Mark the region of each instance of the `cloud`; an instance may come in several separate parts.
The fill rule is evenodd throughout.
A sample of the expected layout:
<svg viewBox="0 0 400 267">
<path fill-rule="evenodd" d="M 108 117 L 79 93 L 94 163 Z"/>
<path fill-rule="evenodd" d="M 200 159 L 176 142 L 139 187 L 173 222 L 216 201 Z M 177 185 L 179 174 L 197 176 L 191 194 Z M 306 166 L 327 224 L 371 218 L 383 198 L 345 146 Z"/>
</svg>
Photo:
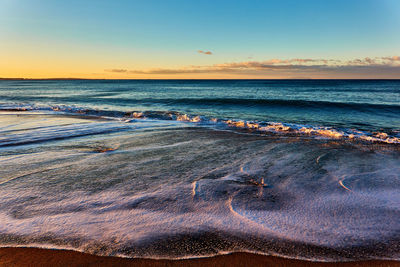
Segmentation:
<svg viewBox="0 0 400 267">
<path fill-rule="evenodd" d="M 210 55 L 214 54 L 210 51 L 207 51 L 199 50 L 197 52 L 201 54 Z"/>
<path fill-rule="evenodd" d="M 162 75 L 195 74 L 219 74 L 217 73 L 240 75 L 265 76 L 294 77 L 354 77 L 359 77 L 372 78 L 377 77 L 400 78 L 400 56 L 393 56 L 391 57 L 380 57 L 372 58 L 368 57 L 350 60 L 324 59 L 297 58 L 291 59 L 273 59 L 262 61 L 254 61 L 232 62 L 218 64 L 198 66 L 186 66 L 179 68 L 158 68 L 143 70 L 137 70 L 115 69 L 105 70 L 108 72 L 143 75 Z"/>
<path fill-rule="evenodd" d="M 396 61 L 400 61 L 400 56 L 393 56 L 391 57 L 379 57 L 371 58 L 367 57 L 359 59 L 354 59 L 347 62 L 347 65 L 352 65 L 350 64 L 357 65 L 383 65 L 392 63 L 396 63 Z"/>
<path fill-rule="evenodd" d="M 126 73 L 129 71 L 126 69 L 107 69 L 104 71 L 108 72 L 121 73 Z"/>
<path fill-rule="evenodd" d="M 400 56 L 394 56 L 390 57 L 383 57 L 380 59 L 391 61 L 400 61 Z"/>
</svg>

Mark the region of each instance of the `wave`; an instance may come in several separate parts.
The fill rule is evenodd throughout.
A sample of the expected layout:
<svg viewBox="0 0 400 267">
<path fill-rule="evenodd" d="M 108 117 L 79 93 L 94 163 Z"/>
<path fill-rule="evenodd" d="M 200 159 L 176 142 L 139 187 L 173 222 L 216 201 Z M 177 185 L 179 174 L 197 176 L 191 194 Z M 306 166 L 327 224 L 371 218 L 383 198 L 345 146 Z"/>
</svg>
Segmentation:
<svg viewBox="0 0 400 267">
<path fill-rule="evenodd" d="M 178 99 L 142 99 L 137 101 L 146 103 L 150 102 L 152 103 L 175 104 L 200 105 L 230 105 L 253 106 L 262 106 L 285 107 L 321 108 L 326 109 L 324 108 L 357 109 L 384 109 L 390 111 L 400 111 L 400 105 L 382 104 L 347 102 L 311 101 L 313 100 L 298 100 L 276 99 L 264 99 L 242 98 L 182 98 Z"/>
<path fill-rule="evenodd" d="M 17 105 L 8 105 L 0 105 L 0 111 L 10 111 L 12 112 L 37 110 L 96 116 L 110 118 L 116 118 L 128 122 L 132 119 L 147 119 L 170 120 L 195 123 L 198 125 L 202 125 L 249 131 L 256 134 L 264 134 L 268 133 L 286 135 L 297 135 L 335 139 L 342 139 L 350 141 L 361 141 L 394 144 L 400 144 L 400 131 L 394 130 L 389 132 L 379 131 L 370 132 L 356 129 L 338 128 L 327 126 L 317 126 L 311 125 L 280 122 L 256 121 L 249 121 L 237 119 L 215 118 L 194 114 L 186 114 L 175 111 L 132 111 L 130 112 L 90 109 L 64 105 L 56 106 Z M 299 104 L 307 101 L 294 101 Z M 321 101 L 313 101 L 319 103 Z"/>
<path fill-rule="evenodd" d="M 0 147 L 10 146 L 21 145 L 58 140 L 66 139 L 75 137 L 79 137 L 91 135 L 104 134 L 122 130 L 122 126 L 104 122 L 102 123 L 90 124 L 80 123 L 73 125 L 63 125 L 26 130 L 20 133 L 17 131 L 12 131 L 9 134 L 8 131 L 0 131 L 1 136 L 0 137 Z"/>
<path fill-rule="evenodd" d="M 84 98 L 81 96 L 57 97 L 51 96 L 34 96 L 33 98 L 37 101 L 51 102 L 55 100 L 64 103 L 92 103 L 94 98 L 98 102 L 104 104 L 120 105 L 139 104 L 158 104 L 170 106 L 235 106 L 248 107 L 271 108 L 288 108 L 329 109 L 338 109 L 368 111 L 373 111 L 382 110 L 386 112 L 399 113 L 400 111 L 400 105 L 395 104 L 377 103 L 340 102 L 321 101 L 309 100 L 283 99 L 268 99 L 246 98 L 145 98 L 135 99 L 112 97 L 116 92 L 111 92 L 113 93 L 89 95 Z M 24 101 L 32 101 L 32 96 L 7 97 L 2 97 L 6 100 L 23 102 Z"/>
</svg>

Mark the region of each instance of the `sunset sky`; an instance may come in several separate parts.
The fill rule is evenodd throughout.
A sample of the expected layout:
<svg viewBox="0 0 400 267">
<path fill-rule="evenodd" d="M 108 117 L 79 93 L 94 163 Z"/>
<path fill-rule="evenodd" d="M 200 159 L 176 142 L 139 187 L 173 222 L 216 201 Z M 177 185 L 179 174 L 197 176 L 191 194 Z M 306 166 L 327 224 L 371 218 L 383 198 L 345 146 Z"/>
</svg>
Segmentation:
<svg viewBox="0 0 400 267">
<path fill-rule="evenodd" d="M 201 1 L 173 1 L 137 1 L 73 0 L 65 1 L 43 0 L 0 0 L 0 77 L 51 78 L 69 77 L 82 78 L 146 78 L 174 78 L 382 78 L 400 78 L 400 0 L 346 0 L 324 1 L 319 0 L 253 1 Z"/>
</svg>

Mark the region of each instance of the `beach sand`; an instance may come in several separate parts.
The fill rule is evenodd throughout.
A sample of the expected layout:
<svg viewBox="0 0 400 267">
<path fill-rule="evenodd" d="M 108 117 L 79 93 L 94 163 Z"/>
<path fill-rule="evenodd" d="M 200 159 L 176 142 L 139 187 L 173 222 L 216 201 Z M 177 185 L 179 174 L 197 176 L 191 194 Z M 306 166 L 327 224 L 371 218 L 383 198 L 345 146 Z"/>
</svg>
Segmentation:
<svg viewBox="0 0 400 267">
<path fill-rule="evenodd" d="M 247 253 L 236 253 L 206 258 L 178 260 L 163 260 L 141 259 L 136 259 L 113 257 L 104 257 L 87 254 L 74 251 L 32 248 L 11 248 L 0 248 L 0 266 L 23 266 L 27 267 L 32 266 L 122 266 L 400 266 L 400 262 L 392 261 L 365 261 L 355 262 L 333 263 L 312 262 L 306 261 L 287 259 L 276 257 L 259 255 Z"/>
</svg>

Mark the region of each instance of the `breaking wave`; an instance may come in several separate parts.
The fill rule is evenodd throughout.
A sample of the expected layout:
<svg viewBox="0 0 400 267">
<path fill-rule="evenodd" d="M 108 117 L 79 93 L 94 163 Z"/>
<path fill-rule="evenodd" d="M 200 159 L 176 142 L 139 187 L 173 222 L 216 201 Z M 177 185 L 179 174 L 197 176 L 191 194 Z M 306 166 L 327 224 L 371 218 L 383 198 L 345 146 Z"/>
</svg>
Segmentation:
<svg viewBox="0 0 400 267">
<path fill-rule="evenodd" d="M 122 120 L 129 123 L 129 119 L 148 119 L 171 120 L 195 123 L 199 125 L 222 127 L 239 130 L 243 130 L 258 134 L 269 133 L 287 135 L 304 135 L 312 137 L 320 137 L 334 139 L 343 139 L 351 141 L 359 141 L 374 142 L 392 144 L 400 144 L 400 130 L 392 130 L 391 132 L 377 131 L 373 132 L 355 129 L 338 128 L 327 126 L 319 126 L 279 122 L 251 121 L 236 119 L 218 118 L 214 118 L 200 115 L 186 114 L 175 111 L 134 111 L 130 112 L 118 111 L 90 109 L 64 105 L 56 106 L 17 105 L 6 105 L 0 105 L 0 111 L 30 111 L 37 110 L 89 115 Z"/>
</svg>

